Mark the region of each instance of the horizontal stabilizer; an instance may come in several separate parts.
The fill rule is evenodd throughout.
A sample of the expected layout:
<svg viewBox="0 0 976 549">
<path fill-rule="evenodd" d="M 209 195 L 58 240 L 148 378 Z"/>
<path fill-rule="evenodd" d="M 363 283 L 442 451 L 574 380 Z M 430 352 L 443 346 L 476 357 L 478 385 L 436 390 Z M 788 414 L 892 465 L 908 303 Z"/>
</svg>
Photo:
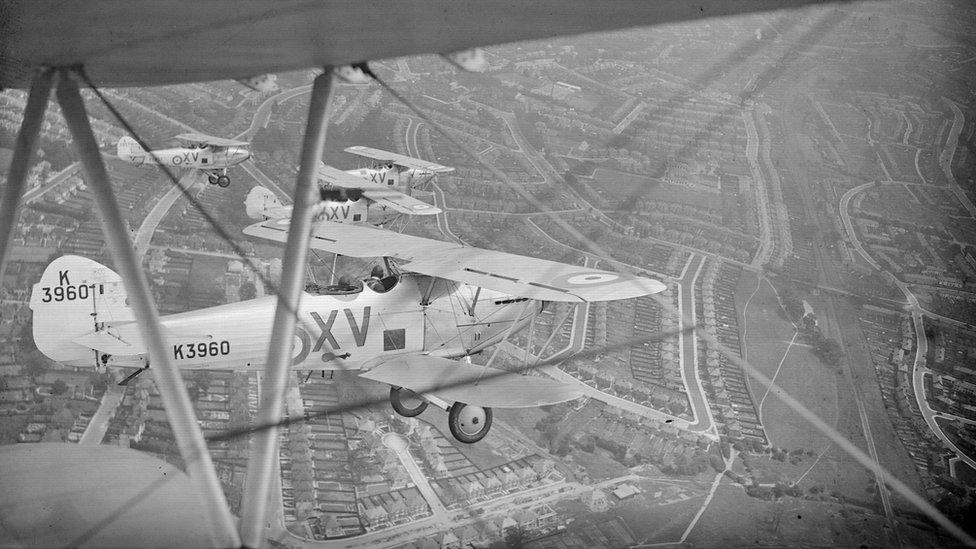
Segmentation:
<svg viewBox="0 0 976 549">
<path fill-rule="evenodd" d="M 138 334 L 137 330 L 126 330 L 124 335 L 116 328 L 111 328 L 100 331 L 88 333 L 73 339 L 73 342 L 109 355 L 118 356 L 133 356 L 146 354 L 148 351 Z"/>
<path fill-rule="evenodd" d="M 556 404 L 580 397 L 583 393 L 573 384 L 565 383 L 542 377 L 521 375 L 444 358 L 421 355 L 412 355 L 393 358 L 359 375 L 364 378 L 409 389 L 419 394 L 431 395 L 447 402 L 461 402 L 477 406 L 503 408 L 522 408 Z"/>
</svg>

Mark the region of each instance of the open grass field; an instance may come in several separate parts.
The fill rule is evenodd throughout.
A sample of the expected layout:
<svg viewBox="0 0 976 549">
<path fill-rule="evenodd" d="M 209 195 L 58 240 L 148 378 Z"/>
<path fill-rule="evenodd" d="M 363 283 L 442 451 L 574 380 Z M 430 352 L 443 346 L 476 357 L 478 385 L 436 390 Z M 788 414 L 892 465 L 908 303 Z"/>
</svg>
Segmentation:
<svg viewBox="0 0 976 549">
<path fill-rule="evenodd" d="M 821 363 L 799 339 L 790 344 L 794 334 L 793 324 L 787 320 L 771 284 L 764 280 L 758 287 L 755 274 L 746 272 L 741 278 L 736 293 L 736 304 L 744 337 L 744 354 L 747 362 L 770 378 L 778 386 L 830 424 L 835 424 L 838 412 L 838 383 L 836 370 Z M 820 452 L 826 445 L 828 439 L 810 427 L 809 423 L 786 405 L 772 392 L 767 393 L 767 388 L 751 378 L 749 383 L 768 437 L 772 445 L 790 449 L 801 448 Z"/>
<path fill-rule="evenodd" d="M 788 497 L 772 501 L 766 501 L 750 497 L 739 487 L 724 479 L 713 500 L 688 538 L 686 543 L 701 547 L 722 546 L 728 547 L 770 545 L 821 547 L 882 547 L 886 542 L 884 517 L 867 509 L 825 501 L 815 501 Z M 938 547 L 950 540 L 934 538 L 928 531 L 900 523 L 899 530 L 906 547 Z"/>
</svg>

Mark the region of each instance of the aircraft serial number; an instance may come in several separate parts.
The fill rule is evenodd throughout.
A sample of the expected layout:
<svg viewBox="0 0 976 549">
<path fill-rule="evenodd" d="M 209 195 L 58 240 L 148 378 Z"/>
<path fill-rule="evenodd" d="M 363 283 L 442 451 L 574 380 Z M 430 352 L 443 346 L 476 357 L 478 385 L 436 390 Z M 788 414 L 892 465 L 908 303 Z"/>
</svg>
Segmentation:
<svg viewBox="0 0 976 549">
<path fill-rule="evenodd" d="M 42 302 L 54 302 L 81 300 L 88 299 L 95 288 L 94 284 L 88 285 L 68 285 L 52 287 L 41 287 L 43 293 Z"/>
<path fill-rule="evenodd" d="M 230 353 L 230 341 L 219 341 L 221 342 L 177 344 L 173 345 L 174 353 L 174 359 L 185 359 L 202 358 L 226 355 Z"/>
</svg>

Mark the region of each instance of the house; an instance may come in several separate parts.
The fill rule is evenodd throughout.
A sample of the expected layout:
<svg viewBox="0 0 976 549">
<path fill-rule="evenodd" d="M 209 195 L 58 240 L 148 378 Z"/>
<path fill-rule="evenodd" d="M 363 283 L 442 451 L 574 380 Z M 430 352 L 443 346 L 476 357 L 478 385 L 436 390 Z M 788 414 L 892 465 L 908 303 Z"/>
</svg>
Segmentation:
<svg viewBox="0 0 976 549">
<path fill-rule="evenodd" d="M 604 491 L 598 488 L 596 488 L 582 496 L 582 502 L 591 512 L 606 512 L 610 507 L 610 503 L 609 499 Z"/>
<path fill-rule="evenodd" d="M 634 496 L 640 493 L 640 490 L 634 486 L 629 484 L 621 484 L 612 492 L 614 496 L 620 500 L 623 500 Z"/>
</svg>

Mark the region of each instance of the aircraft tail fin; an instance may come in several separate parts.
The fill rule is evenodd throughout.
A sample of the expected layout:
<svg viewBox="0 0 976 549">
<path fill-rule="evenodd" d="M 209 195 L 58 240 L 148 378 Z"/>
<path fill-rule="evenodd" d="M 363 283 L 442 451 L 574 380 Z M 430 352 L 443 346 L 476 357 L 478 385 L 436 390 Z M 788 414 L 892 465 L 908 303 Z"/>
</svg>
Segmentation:
<svg viewBox="0 0 976 549">
<path fill-rule="evenodd" d="M 290 216 L 290 208 L 284 206 L 272 191 L 262 186 L 255 186 L 249 192 L 245 199 L 245 209 L 249 218 L 257 220 L 275 219 Z"/>
<path fill-rule="evenodd" d="M 117 143 L 117 157 L 124 159 L 130 159 L 134 156 L 140 156 L 145 154 L 145 152 L 136 140 L 128 136 L 122 136 Z"/>
<path fill-rule="evenodd" d="M 90 259 L 73 255 L 64 255 L 51 262 L 43 273 L 39 282 L 33 286 L 29 304 L 33 312 L 33 334 L 35 345 L 44 355 L 53 360 L 74 365 L 92 365 L 94 357 L 91 348 L 73 341 L 83 336 L 107 327 L 132 322 L 134 318 L 133 310 L 127 305 L 127 297 L 121 277 L 110 269 Z"/>
</svg>

